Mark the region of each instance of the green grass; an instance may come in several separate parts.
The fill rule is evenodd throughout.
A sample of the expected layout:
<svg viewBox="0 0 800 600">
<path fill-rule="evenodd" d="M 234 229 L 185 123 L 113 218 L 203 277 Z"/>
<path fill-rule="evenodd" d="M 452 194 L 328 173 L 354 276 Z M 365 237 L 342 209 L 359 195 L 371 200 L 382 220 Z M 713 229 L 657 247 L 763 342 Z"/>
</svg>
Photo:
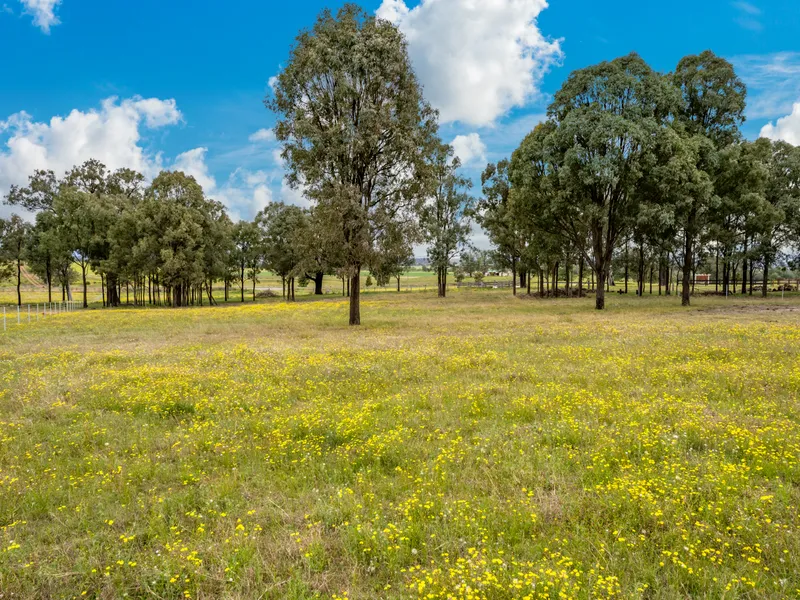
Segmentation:
<svg viewBox="0 0 800 600">
<path fill-rule="evenodd" d="M 512 298 L 507 291 L 462 290 L 441 301 L 432 294 L 375 294 L 364 299 L 362 328 L 347 328 L 347 305 L 339 297 L 187 309 L 90 310 L 42 319 L 0 332 L 0 597 L 7 598 L 473 598 L 774 598 L 800 595 L 800 405 L 800 298 L 697 298 L 689 311 L 679 308 L 676 298 L 610 296 L 606 313 L 592 311 L 592 299 L 548 301 Z"/>
</svg>

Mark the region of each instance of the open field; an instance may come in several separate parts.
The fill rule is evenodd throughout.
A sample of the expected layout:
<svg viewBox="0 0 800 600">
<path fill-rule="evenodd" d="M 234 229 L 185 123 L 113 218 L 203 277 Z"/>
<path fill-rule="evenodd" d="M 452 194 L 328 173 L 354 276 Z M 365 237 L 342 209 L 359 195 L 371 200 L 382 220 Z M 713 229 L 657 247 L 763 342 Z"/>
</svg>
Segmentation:
<svg viewBox="0 0 800 600">
<path fill-rule="evenodd" d="M 512 298 L 507 291 L 462 291 L 443 301 L 430 294 L 379 294 L 363 299 L 363 327 L 347 328 L 347 304 L 338 298 L 175 310 L 159 309 L 76 312 L 13 328 L 0 337 L 0 598 L 360 598 L 771 598 L 800 596 L 800 298 L 696 298 L 690 311 L 679 308 L 677 298 L 610 296 L 606 313 L 596 313 L 591 299 L 548 301 Z"/>
<path fill-rule="evenodd" d="M 437 285 L 436 272 L 425 271 L 421 268 L 415 268 L 401 274 L 401 291 L 416 291 L 435 290 Z M 37 280 L 33 279 L 39 285 L 33 285 L 32 281 L 24 279 L 21 291 L 23 304 L 44 303 L 48 301 L 47 287 Z M 257 291 L 270 290 L 280 294 L 282 289 L 282 280 L 271 272 L 264 271 L 259 275 L 256 287 Z M 14 280 L 0 280 L 0 305 L 16 305 L 17 301 L 16 284 Z M 88 300 L 89 304 L 102 305 L 101 278 L 91 272 L 87 278 L 88 286 Z M 323 290 L 326 295 L 339 295 L 343 292 L 341 280 L 334 276 L 325 276 L 323 283 Z M 395 291 L 398 283 L 394 279 L 388 284 L 380 288 L 376 286 L 365 288 L 364 293 L 383 291 Z M 310 282 L 304 287 L 296 285 L 296 296 L 314 295 L 314 282 Z M 229 302 L 235 302 L 241 298 L 240 288 L 237 282 L 229 291 Z M 81 282 L 79 281 L 72 286 L 73 300 L 82 301 L 83 295 Z M 214 297 L 219 302 L 224 302 L 224 291 L 223 284 L 217 282 L 214 287 Z M 252 301 L 252 281 L 248 280 L 245 285 L 245 302 Z M 508 283 L 511 278 L 487 276 L 484 280 L 487 284 L 499 281 Z M 61 300 L 62 293 L 60 287 L 55 286 L 52 291 L 52 301 L 57 302 Z M 362 286 L 366 283 L 369 273 L 365 270 L 362 274 Z M 127 297 L 124 286 L 122 296 L 123 304 Z M 470 277 L 466 277 L 465 282 L 470 283 L 475 281 Z M 131 291 L 129 301 L 133 304 L 133 296 Z M 455 278 L 451 282 L 455 287 Z"/>
</svg>

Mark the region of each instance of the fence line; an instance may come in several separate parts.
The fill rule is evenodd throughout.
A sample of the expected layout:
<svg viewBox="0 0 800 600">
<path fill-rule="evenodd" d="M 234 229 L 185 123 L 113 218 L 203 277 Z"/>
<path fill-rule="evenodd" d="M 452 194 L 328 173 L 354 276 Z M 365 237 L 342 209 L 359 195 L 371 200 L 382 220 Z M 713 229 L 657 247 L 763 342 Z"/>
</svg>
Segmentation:
<svg viewBox="0 0 800 600">
<path fill-rule="evenodd" d="M 24 324 L 31 324 L 39 321 L 40 317 L 44 318 L 73 312 L 79 309 L 79 301 L 66 301 L 54 303 L 50 302 L 46 303 L 26 304 L 24 310 L 22 305 L 16 305 L 16 314 L 14 314 L 14 310 L 8 311 L 7 307 L 3 305 L 2 314 L 3 332 L 8 331 L 9 325 L 21 326 Z"/>
</svg>

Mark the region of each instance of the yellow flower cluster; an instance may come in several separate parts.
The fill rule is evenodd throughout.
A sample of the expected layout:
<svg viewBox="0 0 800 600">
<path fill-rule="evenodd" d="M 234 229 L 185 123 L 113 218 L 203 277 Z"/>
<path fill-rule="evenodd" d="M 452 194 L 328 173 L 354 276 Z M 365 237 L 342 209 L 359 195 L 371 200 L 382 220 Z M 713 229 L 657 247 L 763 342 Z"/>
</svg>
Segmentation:
<svg viewBox="0 0 800 600">
<path fill-rule="evenodd" d="M 216 309 L 98 311 L 40 323 L 9 333 L 0 349 L 0 593 L 8 597 L 97 598 L 398 598 L 483 600 L 560 598 L 789 597 L 800 595 L 800 406 L 800 328 L 793 312 L 678 314 L 666 306 L 646 310 L 629 300 L 625 311 L 594 316 L 584 302 L 525 304 L 488 292 L 479 298 L 458 295 L 449 311 L 430 297 L 378 299 L 364 304 L 368 324 L 360 331 L 340 327 L 343 302 L 251 305 Z"/>
</svg>

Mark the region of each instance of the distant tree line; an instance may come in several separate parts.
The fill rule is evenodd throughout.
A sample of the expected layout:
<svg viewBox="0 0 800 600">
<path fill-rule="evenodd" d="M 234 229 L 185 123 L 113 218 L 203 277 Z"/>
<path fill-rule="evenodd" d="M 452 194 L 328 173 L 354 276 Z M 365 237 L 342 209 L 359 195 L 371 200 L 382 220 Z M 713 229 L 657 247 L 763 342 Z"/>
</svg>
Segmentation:
<svg viewBox="0 0 800 600">
<path fill-rule="evenodd" d="M 473 221 L 481 225 L 494 246 L 490 262 L 512 273 L 514 284 L 530 290 L 534 274 L 542 294 L 552 280 L 556 293 L 561 273 L 582 292 L 588 270 L 599 310 L 605 307 L 605 286 L 623 264 L 626 289 L 632 272 L 640 295 L 654 276 L 669 289 L 674 267 L 681 271 L 681 301 L 688 306 L 697 268 L 712 259 L 725 293 L 735 291 L 738 273 L 743 293 L 759 271 L 764 294 L 771 266 L 800 240 L 800 150 L 786 143 L 741 138 L 747 90 L 730 63 L 710 52 L 684 58 L 672 74 L 657 73 L 635 54 L 573 72 L 555 95 L 546 120 L 529 133 L 510 159 L 488 165 L 481 176 L 482 198 L 474 199 L 452 148 L 438 137 L 438 113 L 427 104 L 410 63 L 405 39 L 396 27 L 349 3 L 335 13 L 325 9 L 312 28 L 300 33 L 265 105 L 278 116 L 275 131 L 288 171 L 288 181 L 311 202 L 310 210 L 274 202 L 250 221 L 233 223 L 220 203 L 208 198 L 195 180 L 182 172 L 163 172 L 148 184 L 142 175 L 126 168 L 112 172 L 93 159 L 58 178 L 50 171 L 36 171 L 26 187 L 13 187 L 5 201 L 36 214 L 32 224 L 15 215 L 0 223 L 0 276 L 16 278 L 18 302 L 25 268 L 67 297 L 78 282 L 87 306 L 87 271 L 101 276 L 104 305 L 116 306 L 125 301 L 173 306 L 214 303 L 213 286 L 222 282 L 226 301 L 233 294 L 255 296 L 259 273 L 268 269 L 283 279 L 283 297 L 294 300 L 296 283 L 313 282 L 316 295 L 322 293 L 324 276 L 338 276 L 350 301 L 350 325 L 360 325 L 360 274 L 366 269 L 380 286 L 397 279 L 412 261 L 413 246 L 427 244 L 430 267 L 437 272 L 439 296 L 446 296 L 449 273 L 484 275 L 490 257 L 469 247 Z"/>
<path fill-rule="evenodd" d="M 625 267 L 625 285 L 633 274 L 640 296 L 653 275 L 668 289 L 673 265 L 680 271 L 682 304 L 689 305 L 698 266 L 712 264 L 723 293 L 734 293 L 739 272 L 742 293 L 753 292 L 756 269 L 761 273 L 760 291 L 766 296 L 769 272 L 781 253 L 791 252 L 800 238 L 800 150 L 787 143 L 762 139 L 752 142 L 743 140 L 739 129 L 744 120 L 746 89 L 730 63 L 708 51 L 682 59 L 672 74 L 655 73 L 636 53 L 573 72 L 555 95 L 546 121 L 535 127 L 509 160 L 488 166 L 482 176 L 484 197 L 478 204 L 479 219 L 503 259 L 524 286 L 529 273 L 536 273 L 541 287 L 549 271 L 557 278 L 559 265 L 566 267 L 567 282 L 577 266 L 579 286 L 584 283 L 583 270 L 587 264 L 596 280 L 596 308 L 605 308 L 605 284 L 611 279 L 614 265 Z"/>
</svg>

